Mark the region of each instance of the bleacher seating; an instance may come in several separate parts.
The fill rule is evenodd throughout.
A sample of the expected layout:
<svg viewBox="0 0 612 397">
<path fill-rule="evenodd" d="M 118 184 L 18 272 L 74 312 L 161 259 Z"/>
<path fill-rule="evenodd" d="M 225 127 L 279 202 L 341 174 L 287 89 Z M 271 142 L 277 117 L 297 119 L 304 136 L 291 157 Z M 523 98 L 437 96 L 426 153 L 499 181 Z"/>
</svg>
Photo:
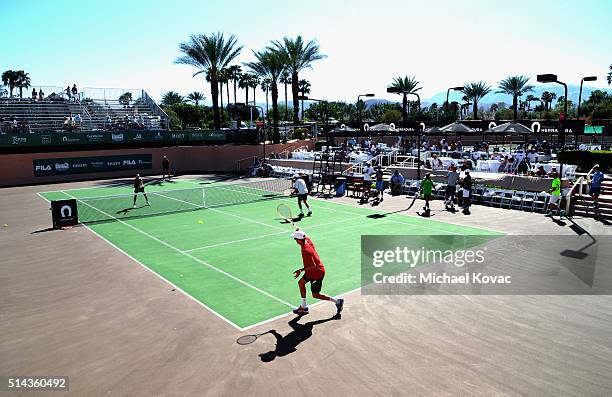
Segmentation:
<svg viewBox="0 0 612 397">
<path fill-rule="evenodd" d="M 16 129 L 19 132 L 64 131 L 69 128 L 65 123 L 66 117 L 72 114 L 73 117 L 80 115 L 80 120 L 72 130 L 83 131 L 143 129 L 153 130 L 166 129 L 167 121 L 167 116 L 148 96 L 143 90 L 140 95 L 127 103 L 117 100 L 88 98 L 75 100 L 70 100 L 60 95 L 54 95 L 42 101 L 35 101 L 30 99 L 4 98 L 0 99 L 0 117 L 4 122 L 2 132 L 8 132 Z M 10 124 L 14 117 L 17 121 L 18 128 L 11 128 Z"/>
</svg>

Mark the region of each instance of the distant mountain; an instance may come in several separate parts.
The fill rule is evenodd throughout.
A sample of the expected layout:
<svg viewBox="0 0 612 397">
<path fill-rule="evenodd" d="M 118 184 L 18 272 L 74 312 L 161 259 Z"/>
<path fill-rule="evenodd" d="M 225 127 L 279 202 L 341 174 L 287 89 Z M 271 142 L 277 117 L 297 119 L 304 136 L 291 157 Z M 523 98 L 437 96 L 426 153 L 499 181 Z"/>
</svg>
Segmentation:
<svg viewBox="0 0 612 397">
<path fill-rule="evenodd" d="M 522 97 L 523 101 L 529 94 L 539 98 L 544 91 L 555 93 L 557 97 L 565 95 L 563 86 L 556 84 L 549 84 L 543 85 L 537 84 L 532 91 Z M 508 104 L 512 104 L 512 97 L 508 95 L 496 93 L 496 86 L 494 86 L 494 91 L 483 98 L 478 104 L 487 105 L 495 103 L 504 102 Z M 568 84 L 568 96 L 570 100 L 577 104 L 578 100 L 580 85 Z M 421 102 L 426 103 L 437 103 L 440 105 L 446 101 L 446 92 L 441 92 Z M 588 99 L 592 91 L 597 90 L 601 90 L 612 94 L 612 89 L 591 87 L 583 86 L 582 97 L 583 101 Z M 462 97 L 462 93 L 451 91 L 450 97 L 450 101 L 456 100 Z M 557 102 L 553 101 L 553 106 Z"/>
</svg>

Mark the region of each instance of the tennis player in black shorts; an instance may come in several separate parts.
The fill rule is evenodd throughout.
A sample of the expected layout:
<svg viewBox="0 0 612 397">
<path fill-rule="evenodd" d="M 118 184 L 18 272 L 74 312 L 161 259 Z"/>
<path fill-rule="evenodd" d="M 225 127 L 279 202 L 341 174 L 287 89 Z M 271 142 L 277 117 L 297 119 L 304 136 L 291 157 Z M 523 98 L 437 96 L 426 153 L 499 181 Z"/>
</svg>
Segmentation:
<svg viewBox="0 0 612 397">
<path fill-rule="evenodd" d="M 137 174 L 134 181 L 134 190 L 133 207 L 131 208 L 136 208 L 136 202 L 138 194 L 139 193 L 143 193 L 144 197 L 146 201 L 146 205 L 149 206 L 151 205 L 145 192 L 144 184 L 142 179 L 141 179 L 139 174 Z"/>
</svg>

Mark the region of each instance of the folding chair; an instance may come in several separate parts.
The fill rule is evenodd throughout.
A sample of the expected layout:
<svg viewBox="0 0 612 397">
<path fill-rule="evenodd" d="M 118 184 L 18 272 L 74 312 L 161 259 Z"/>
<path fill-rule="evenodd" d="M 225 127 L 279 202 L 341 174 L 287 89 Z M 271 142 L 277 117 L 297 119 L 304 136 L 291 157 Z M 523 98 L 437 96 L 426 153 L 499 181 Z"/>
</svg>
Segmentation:
<svg viewBox="0 0 612 397">
<path fill-rule="evenodd" d="M 523 192 L 517 192 L 515 191 L 512 197 L 511 202 L 511 208 L 513 209 L 520 210 L 522 206 L 525 193 Z"/>
<path fill-rule="evenodd" d="M 545 213 L 547 209 L 549 199 L 548 194 L 544 193 L 540 193 L 538 194 L 537 194 L 533 203 L 533 207 L 534 213 L 536 210 L 541 213 Z"/>
<path fill-rule="evenodd" d="M 483 198 L 486 191 L 485 186 L 481 184 L 476 186 L 472 193 L 472 202 L 475 203 L 483 203 Z"/>
<path fill-rule="evenodd" d="M 512 202 L 514 193 L 511 191 L 503 191 L 501 194 L 500 200 L 499 202 L 500 208 L 506 208 L 510 209 L 512 206 Z"/>
<path fill-rule="evenodd" d="M 534 202 L 536 195 L 534 192 L 525 192 L 523 196 L 522 203 L 520 210 L 526 211 L 525 210 L 533 211 Z"/>
</svg>

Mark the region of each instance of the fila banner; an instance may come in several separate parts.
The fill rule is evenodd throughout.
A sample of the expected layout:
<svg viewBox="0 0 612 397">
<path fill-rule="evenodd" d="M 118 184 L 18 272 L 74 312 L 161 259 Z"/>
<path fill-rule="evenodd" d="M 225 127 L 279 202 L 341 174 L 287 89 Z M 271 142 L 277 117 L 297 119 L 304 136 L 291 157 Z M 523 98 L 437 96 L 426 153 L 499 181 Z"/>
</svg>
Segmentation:
<svg viewBox="0 0 612 397">
<path fill-rule="evenodd" d="M 136 154 L 134 155 L 123 155 L 107 156 L 85 157 L 37 159 L 33 160 L 34 175 L 38 177 L 60 175 L 67 175 L 102 172 L 133 170 L 143 170 L 152 169 L 152 154 Z"/>
</svg>

